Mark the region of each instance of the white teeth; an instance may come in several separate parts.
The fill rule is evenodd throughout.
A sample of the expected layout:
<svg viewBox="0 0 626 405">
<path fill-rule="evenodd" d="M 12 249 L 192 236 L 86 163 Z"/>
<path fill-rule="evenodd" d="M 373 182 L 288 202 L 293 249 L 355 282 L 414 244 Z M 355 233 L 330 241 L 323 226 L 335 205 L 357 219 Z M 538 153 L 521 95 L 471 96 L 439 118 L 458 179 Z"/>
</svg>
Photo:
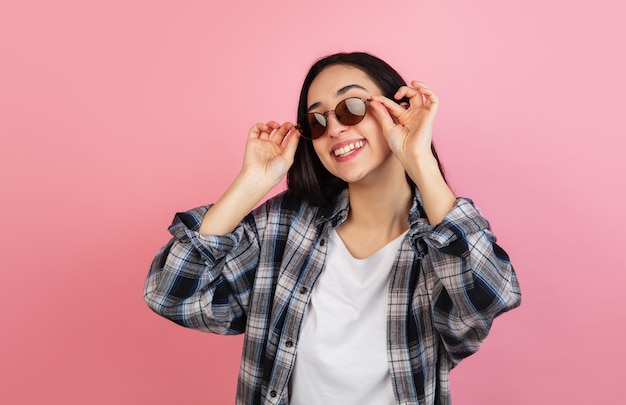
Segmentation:
<svg viewBox="0 0 626 405">
<path fill-rule="evenodd" d="M 357 141 L 359 142 L 352 143 L 337 149 L 333 152 L 335 156 L 339 157 L 340 156 L 344 156 L 356 149 L 361 148 L 365 145 L 363 141 Z"/>
</svg>

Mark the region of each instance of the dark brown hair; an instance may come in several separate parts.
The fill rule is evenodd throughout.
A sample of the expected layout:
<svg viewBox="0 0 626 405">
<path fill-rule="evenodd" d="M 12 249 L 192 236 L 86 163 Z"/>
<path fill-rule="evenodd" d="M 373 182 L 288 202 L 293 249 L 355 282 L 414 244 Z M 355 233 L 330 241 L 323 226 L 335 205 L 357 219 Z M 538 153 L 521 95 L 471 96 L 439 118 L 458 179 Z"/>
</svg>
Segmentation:
<svg viewBox="0 0 626 405">
<path fill-rule="evenodd" d="M 294 162 L 287 174 L 287 183 L 289 192 L 296 198 L 306 200 L 312 205 L 321 206 L 331 203 L 340 192 L 347 187 L 347 183 L 328 172 L 321 162 L 313 147 L 312 141 L 301 138 L 295 154 Z M 300 94 L 297 113 L 297 117 L 304 117 L 307 111 L 308 95 L 310 87 L 315 78 L 326 68 L 335 65 L 343 65 L 355 67 L 366 73 L 381 90 L 383 96 L 392 99 L 397 90 L 407 84 L 395 69 L 379 58 L 365 52 L 354 52 L 352 53 L 337 53 L 320 59 L 312 65 L 304 81 Z M 431 148 L 443 176 L 443 169 L 433 145 Z M 407 176 L 408 182 L 415 188 L 413 181 Z M 404 99 L 397 102 L 405 102 L 409 100 Z"/>
</svg>

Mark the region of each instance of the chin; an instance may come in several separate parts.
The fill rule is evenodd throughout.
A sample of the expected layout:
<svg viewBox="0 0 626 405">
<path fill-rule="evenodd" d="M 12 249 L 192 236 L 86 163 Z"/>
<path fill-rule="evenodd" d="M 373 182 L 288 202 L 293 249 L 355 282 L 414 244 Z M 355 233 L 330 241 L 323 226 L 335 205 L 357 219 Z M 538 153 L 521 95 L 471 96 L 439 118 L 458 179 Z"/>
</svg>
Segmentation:
<svg viewBox="0 0 626 405">
<path fill-rule="evenodd" d="M 334 174 L 338 177 L 349 184 L 355 184 L 362 183 L 366 178 L 367 177 L 365 173 L 355 173 L 345 174 L 341 175 Z"/>
</svg>

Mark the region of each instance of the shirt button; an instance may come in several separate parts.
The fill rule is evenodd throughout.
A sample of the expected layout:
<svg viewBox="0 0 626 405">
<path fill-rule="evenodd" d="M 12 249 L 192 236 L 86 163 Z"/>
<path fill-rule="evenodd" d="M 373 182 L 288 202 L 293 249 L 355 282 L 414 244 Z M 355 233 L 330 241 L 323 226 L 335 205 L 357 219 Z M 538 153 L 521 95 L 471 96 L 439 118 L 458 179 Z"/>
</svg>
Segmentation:
<svg viewBox="0 0 626 405">
<path fill-rule="evenodd" d="M 294 347 L 293 346 L 293 342 L 292 341 L 288 341 L 285 343 L 288 348 Z"/>
<path fill-rule="evenodd" d="M 323 238 L 320 242 L 320 246 L 324 246 L 325 245 L 325 241 Z"/>
<path fill-rule="evenodd" d="M 300 292 L 302 294 L 306 294 L 308 291 L 309 290 L 305 287 L 301 287 Z"/>
<path fill-rule="evenodd" d="M 188 243 L 190 240 L 190 238 L 189 237 L 185 235 L 180 238 L 180 242 L 184 243 Z"/>
<path fill-rule="evenodd" d="M 276 397 L 277 396 L 277 392 L 274 390 L 273 389 L 270 393 L 271 398 L 272 397 Z"/>
</svg>

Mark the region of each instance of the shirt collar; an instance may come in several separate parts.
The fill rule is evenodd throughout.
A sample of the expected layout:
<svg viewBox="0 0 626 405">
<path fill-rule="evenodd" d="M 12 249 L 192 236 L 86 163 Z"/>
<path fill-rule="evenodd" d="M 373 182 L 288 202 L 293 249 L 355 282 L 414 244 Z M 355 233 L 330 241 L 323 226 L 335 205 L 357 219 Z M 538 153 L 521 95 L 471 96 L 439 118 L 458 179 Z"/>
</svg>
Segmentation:
<svg viewBox="0 0 626 405">
<path fill-rule="evenodd" d="M 422 198 L 420 193 L 418 189 L 414 187 L 413 194 L 414 195 L 412 208 L 410 209 L 409 216 L 409 227 L 413 227 L 420 221 L 427 221 L 426 213 L 425 212 Z"/>
<path fill-rule="evenodd" d="M 346 219 L 349 209 L 349 193 L 347 187 L 338 194 L 333 203 L 325 207 L 321 207 L 318 213 L 318 217 L 316 220 L 316 225 L 319 226 L 327 222 L 331 221 L 333 227 L 336 227 Z"/>
</svg>

